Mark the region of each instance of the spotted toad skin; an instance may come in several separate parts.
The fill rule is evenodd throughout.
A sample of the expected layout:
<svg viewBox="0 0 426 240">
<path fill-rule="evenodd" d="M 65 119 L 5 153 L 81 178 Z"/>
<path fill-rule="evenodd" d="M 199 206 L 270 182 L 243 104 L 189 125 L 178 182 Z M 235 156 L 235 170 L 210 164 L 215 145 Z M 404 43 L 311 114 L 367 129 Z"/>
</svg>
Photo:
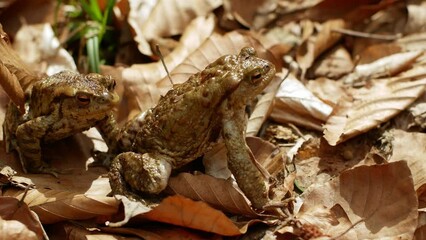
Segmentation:
<svg viewBox="0 0 426 240">
<path fill-rule="evenodd" d="M 84 75 L 69 71 L 64 71 L 35 82 L 30 88 L 29 93 L 26 97 L 25 112 L 22 116 L 15 104 L 9 102 L 3 127 L 4 139 L 6 143 L 6 151 L 10 153 L 13 149 L 17 151 L 25 172 L 57 174 L 56 170 L 49 167 L 42 159 L 41 144 L 53 142 L 70 136 L 88 129 L 94 126 L 100 121 L 105 119 L 119 99 L 117 94 L 114 92 L 115 82 L 112 78 L 96 74 L 92 74 Z"/>
<path fill-rule="evenodd" d="M 111 185 L 114 193 L 124 195 L 137 199 L 138 194 L 156 194 L 160 192 L 166 187 L 171 171 L 186 164 L 203 155 L 221 134 L 228 150 L 229 168 L 236 178 L 238 185 L 257 208 L 261 207 L 268 201 L 267 194 L 267 178 L 259 171 L 254 162 L 245 141 L 246 116 L 245 109 L 248 101 L 263 91 L 275 75 L 274 65 L 268 61 L 257 57 L 254 48 L 242 48 L 238 55 L 227 55 L 221 57 L 209 65 L 202 71 L 190 77 L 185 83 L 175 84 L 171 90 L 159 100 L 157 106 L 137 116 L 120 129 L 116 127 L 115 121 L 111 118 L 100 125 L 100 129 L 106 139 L 110 139 L 108 144 L 112 152 L 120 153 L 111 163 L 109 176 Z"/>
</svg>

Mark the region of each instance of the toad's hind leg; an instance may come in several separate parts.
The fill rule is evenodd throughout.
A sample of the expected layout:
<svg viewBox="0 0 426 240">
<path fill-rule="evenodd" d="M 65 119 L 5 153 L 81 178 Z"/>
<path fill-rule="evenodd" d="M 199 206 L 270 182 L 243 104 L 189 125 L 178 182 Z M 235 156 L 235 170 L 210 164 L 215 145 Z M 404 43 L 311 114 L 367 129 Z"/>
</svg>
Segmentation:
<svg viewBox="0 0 426 240">
<path fill-rule="evenodd" d="M 110 167 L 109 176 L 110 183 L 114 194 L 124 195 L 135 200 L 139 198 L 134 192 L 138 192 L 150 194 L 157 194 L 166 188 L 172 167 L 170 163 L 163 158 L 146 153 L 142 154 L 131 152 L 126 152 L 118 155 L 112 162 Z"/>
</svg>

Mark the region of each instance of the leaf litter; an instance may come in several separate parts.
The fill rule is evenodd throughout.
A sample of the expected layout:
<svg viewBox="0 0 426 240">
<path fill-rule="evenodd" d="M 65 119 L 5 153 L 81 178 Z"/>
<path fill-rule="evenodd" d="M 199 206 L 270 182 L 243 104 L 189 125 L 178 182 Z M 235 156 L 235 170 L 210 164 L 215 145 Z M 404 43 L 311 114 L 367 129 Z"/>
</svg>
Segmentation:
<svg viewBox="0 0 426 240">
<path fill-rule="evenodd" d="M 296 5 L 288 1 L 202 1 L 198 3 L 174 1 L 117 1 L 116 26 L 131 25 L 130 33 L 143 62 L 129 60 L 132 66 L 106 66 L 101 69 L 115 76 L 122 101 L 118 113 L 121 119 L 127 119 L 136 112 L 152 107 L 172 86 L 155 50 L 155 45 L 159 45 L 174 84 L 182 83 L 192 74 L 201 70 L 212 61 L 225 54 L 236 54 L 243 46 L 253 46 L 261 57 L 272 61 L 280 73 L 292 72 L 280 86 L 272 84 L 256 104 L 250 103 L 251 118 L 246 135 L 265 137 L 267 132 L 284 143 L 274 145 L 255 138 L 246 139 L 257 160 L 277 180 L 272 186 L 279 212 L 257 212 L 232 180 L 226 162 L 226 149 L 219 145 L 204 156 L 205 169 L 192 165 L 171 177 L 166 193 L 170 196 L 163 196 L 153 203 L 134 203 L 121 196 L 111 196 L 106 168 L 89 167 L 92 149 L 105 150 L 100 135 L 93 130 L 45 147 L 52 166 L 65 171 L 56 179 L 49 176 L 23 173 L 15 155 L 0 150 L 2 164 L 8 164 L 18 174 L 2 178 L 2 199 L 12 203 L 2 205 L 6 212 L 27 204 L 33 212 L 12 219 L 1 216 L 2 236 L 30 239 L 43 239 L 43 228 L 48 229 L 49 237 L 60 236 L 60 230 L 68 238 L 117 238 L 130 235 L 148 239 L 174 238 L 178 236 L 196 239 L 218 239 L 222 236 L 253 236 L 262 223 L 266 224 L 258 238 L 272 236 L 277 239 L 297 238 L 308 239 L 378 239 L 421 239 L 425 232 L 424 209 L 426 205 L 424 133 L 425 67 L 424 14 L 426 5 L 418 1 L 403 2 L 394 0 L 345 2 L 332 0 L 316 1 L 301 1 Z M 21 61 L 9 42 L 8 34 L 12 36 L 13 48 L 18 40 L 16 25 L 4 25 L 0 37 L 0 84 L 5 92 L 1 92 L 0 119 L 3 123 L 7 101 L 11 100 L 22 107 L 29 82 L 36 81 L 47 69 L 40 59 L 28 66 Z M 59 53 L 48 58 L 56 64 L 63 49 L 59 50 L 52 39 L 52 45 L 43 47 Z M 35 24 L 26 10 L 17 8 L 27 20 L 28 28 Z M 29 223 L 23 219 L 35 214 L 39 220 Z M 12 22 L 3 12 L 0 16 L 4 24 Z M 45 8 L 44 20 L 55 14 Z M 37 47 L 40 43 L 30 39 L 31 43 Z M 280 127 L 268 132 L 274 124 Z M 55 232 L 46 224 L 54 224 Z M 41 48 L 33 53 L 42 55 Z"/>
</svg>

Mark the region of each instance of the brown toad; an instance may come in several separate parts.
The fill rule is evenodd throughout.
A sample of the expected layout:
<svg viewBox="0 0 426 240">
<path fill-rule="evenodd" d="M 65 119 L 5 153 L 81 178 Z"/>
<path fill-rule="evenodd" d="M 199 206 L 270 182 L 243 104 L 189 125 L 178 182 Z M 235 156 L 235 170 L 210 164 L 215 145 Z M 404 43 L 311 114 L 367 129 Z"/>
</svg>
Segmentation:
<svg viewBox="0 0 426 240">
<path fill-rule="evenodd" d="M 97 122 L 104 119 L 109 114 L 113 107 L 119 100 L 118 95 L 114 92 L 115 82 L 113 79 L 97 74 L 82 75 L 71 71 L 64 71 L 42 79 L 34 83 L 30 88 L 26 97 L 25 112 L 22 116 L 15 104 L 9 102 L 3 127 L 4 139 L 6 143 L 6 151 L 17 150 L 20 159 L 25 172 L 41 173 L 50 173 L 56 175 L 55 170 L 49 167 L 46 163 L 42 161 L 41 144 L 51 142 L 62 139 L 95 126 Z"/>
<path fill-rule="evenodd" d="M 134 199 L 138 199 L 137 192 L 142 193 L 155 194 L 161 192 L 166 186 L 172 170 L 190 162 L 204 154 L 212 143 L 216 141 L 221 133 L 228 151 L 229 167 L 236 179 L 239 186 L 252 202 L 256 208 L 260 208 L 268 201 L 267 192 L 267 177 L 258 170 L 245 141 L 245 134 L 246 122 L 245 109 L 248 101 L 263 91 L 275 75 L 275 68 L 273 64 L 263 59 L 257 57 L 254 48 L 243 48 L 238 55 L 228 55 L 221 57 L 209 65 L 202 71 L 192 76 L 184 84 L 175 84 L 171 90 L 163 97 L 159 101 L 157 106 L 137 116 L 126 124 L 122 129 L 117 129 L 115 122 L 112 118 L 100 124 L 100 130 L 107 142 L 112 152 L 120 153 L 111 163 L 109 176 L 112 189 L 114 193 L 128 196 Z"/>
</svg>

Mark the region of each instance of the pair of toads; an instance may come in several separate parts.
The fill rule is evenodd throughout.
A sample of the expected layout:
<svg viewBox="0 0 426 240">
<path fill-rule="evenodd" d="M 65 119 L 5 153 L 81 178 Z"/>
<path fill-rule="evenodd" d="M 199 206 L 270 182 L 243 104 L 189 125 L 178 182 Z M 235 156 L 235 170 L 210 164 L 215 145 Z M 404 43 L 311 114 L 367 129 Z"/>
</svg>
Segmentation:
<svg viewBox="0 0 426 240">
<path fill-rule="evenodd" d="M 257 209 L 263 207 L 268 202 L 268 176 L 258 169 L 245 142 L 246 116 L 245 110 L 247 102 L 263 91 L 275 76 L 275 66 L 268 61 L 257 57 L 254 48 L 247 47 L 242 49 L 238 55 L 229 55 L 223 56 L 207 66 L 204 70 L 191 76 L 185 83 L 175 84 L 169 92 L 160 99 L 156 107 L 138 115 L 122 127 L 118 127 L 110 111 L 118 101 L 118 95 L 114 92 L 115 82 L 112 78 L 96 74 L 82 75 L 67 71 L 59 73 L 41 80 L 33 84 L 27 99 L 25 115 L 21 115 L 13 103 L 9 104 L 3 128 L 7 151 L 17 150 L 24 170 L 31 172 L 58 174 L 42 160 L 41 144 L 59 140 L 96 125 L 109 148 L 108 153 L 115 156 L 110 164 L 109 177 L 113 193 L 135 198 L 140 194 L 157 194 L 165 188 L 172 170 L 186 164 L 203 155 L 212 143 L 218 140 L 221 135 L 228 151 L 228 166 L 235 177 L 239 186 Z"/>
</svg>

